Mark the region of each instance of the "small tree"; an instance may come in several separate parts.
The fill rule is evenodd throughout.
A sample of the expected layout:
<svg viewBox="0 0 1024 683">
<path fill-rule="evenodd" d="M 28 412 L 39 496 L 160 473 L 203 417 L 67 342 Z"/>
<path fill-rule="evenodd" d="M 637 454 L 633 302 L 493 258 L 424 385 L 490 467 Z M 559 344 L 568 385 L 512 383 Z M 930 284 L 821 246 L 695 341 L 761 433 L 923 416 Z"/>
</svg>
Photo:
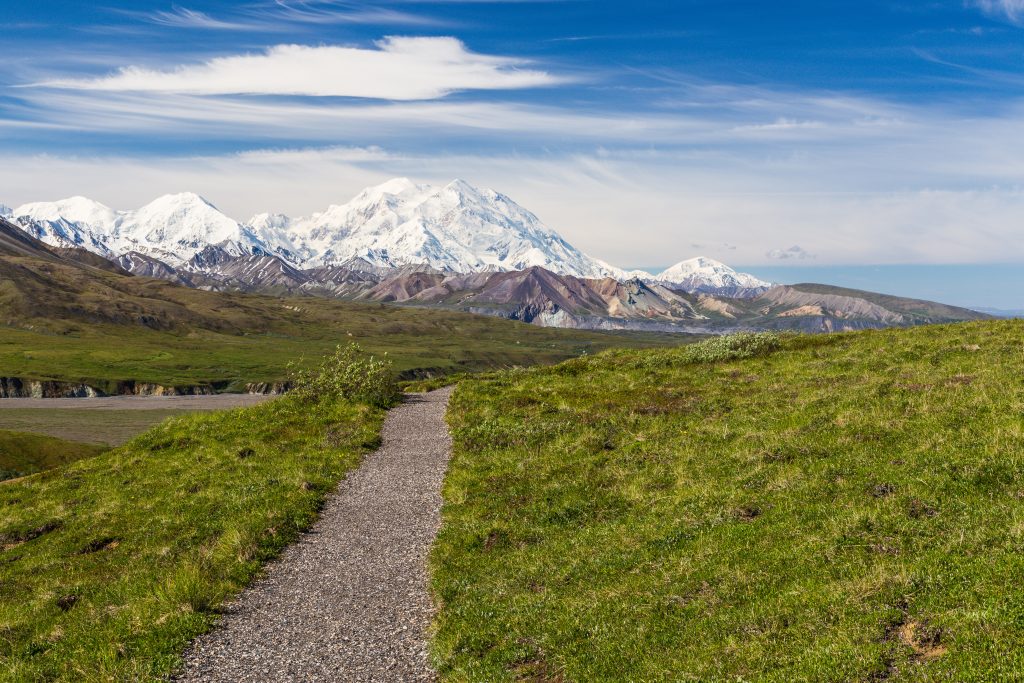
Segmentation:
<svg viewBox="0 0 1024 683">
<path fill-rule="evenodd" d="M 335 352 L 319 365 L 311 369 L 305 369 L 293 364 L 289 366 L 293 395 L 302 401 L 313 402 L 329 399 L 343 399 L 367 403 L 379 407 L 387 407 L 395 403 L 399 394 L 391 363 L 386 357 L 378 359 L 373 356 L 365 357 L 360 346 L 353 342 L 346 346 L 338 345 Z"/>
</svg>

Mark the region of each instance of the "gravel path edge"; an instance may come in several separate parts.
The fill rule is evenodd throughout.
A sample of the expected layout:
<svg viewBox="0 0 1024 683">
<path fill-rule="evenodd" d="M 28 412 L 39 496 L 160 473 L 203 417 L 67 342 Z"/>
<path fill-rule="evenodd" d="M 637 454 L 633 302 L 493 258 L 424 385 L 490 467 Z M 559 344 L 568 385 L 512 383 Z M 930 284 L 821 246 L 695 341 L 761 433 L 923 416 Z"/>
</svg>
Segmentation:
<svg viewBox="0 0 1024 683">
<path fill-rule="evenodd" d="M 212 631 L 197 638 L 183 656 L 183 665 L 172 679 L 180 682 L 331 681 L 432 681 L 437 678 L 429 665 L 428 642 L 433 610 L 427 574 L 427 557 L 440 525 L 441 487 L 452 449 L 444 417 L 453 386 L 429 393 L 409 395 L 406 401 L 390 411 L 384 423 L 381 446 L 348 475 L 328 499 L 315 525 L 264 570 L 263 575 L 225 608 L 225 614 Z"/>
</svg>

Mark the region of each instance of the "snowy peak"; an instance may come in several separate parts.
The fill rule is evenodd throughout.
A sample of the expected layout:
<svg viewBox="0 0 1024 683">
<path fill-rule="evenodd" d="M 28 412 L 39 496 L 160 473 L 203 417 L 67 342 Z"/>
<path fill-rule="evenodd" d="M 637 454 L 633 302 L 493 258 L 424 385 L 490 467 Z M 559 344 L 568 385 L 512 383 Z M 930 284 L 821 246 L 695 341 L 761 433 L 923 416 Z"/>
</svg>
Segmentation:
<svg viewBox="0 0 1024 683">
<path fill-rule="evenodd" d="M 118 212 L 96 201 L 80 196 L 76 196 L 54 202 L 38 202 L 22 205 L 12 210 L 12 218 L 29 234 L 50 246 L 84 248 L 107 257 L 114 253 L 106 243 L 105 236 L 115 230 L 119 217 Z"/>
<path fill-rule="evenodd" d="M 287 230 L 291 225 L 291 219 L 286 215 L 278 213 L 261 213 L 255 215 L 248 220 L 247 225 L 258 231 L 269 230 L 279 231 L 280 230 Z"/>
<path fill-rule="evenodd" d="M 158 257 L 163 254 L 174 266 L 186 262 L 209 247 L 215 246 L 232 256 L 267 253 L 268 246 L 249 228 L 220 212 L 214 205 L 195 193 L 186 193 L 162 196 L 138 210 L 125 214 L 119 228 L 117 251 L 136 251 Z"/>
<path fill-rule="evenodd" d="M 181 193 L 162 196 L 138 210 L 126 215 L 122 225 L 122 231 L 130 239 L 153 246 L 173 249 L 174 244 L 198 246 L 202 244 L 219 244 L 224 241 L 240 239 L 241 225 L 218 210 L 210 203 L 195 193 Z"/>
<path fill-rule="evenodd" d="M 104 255 L 119 256 L 133 251 L 164 260 L 174 265 L 181 265 L 210 245 L 222 246 L 233 255 L 263 251 L 263 245 L 249 230 L 219 211 L 209 202 L 193 192 L 165 195 L 134 211 L 116 211 L 94 200 L 77 196 L 53 202 L 41 202 L 23 205 L 12 213 L 35 236 L 51 246 L 79 246 Z"/>
<path fill-rule="evenodd" d="M 652 279 L 660 283 L 679 286 L 690 291 L 725 290 L 763 290 L 769 288 L 772 284 L 745 273 L 740 273 L 720 262 L 706 257 L 696 257 L 676 263 Z"/>
<path fill-rule="evenodd" d="M 295 253 L 305 254 L 310 266 L 332 266 L 357 257 L 377 266 L 395 267 L 413 264 L 425 264 L 440 271 L 459 272 L 507 271 L 542 266 L 562 273 L 587 277 L 599 277 L 610 273 L 601 263 L 579 252 L 542 224 L 536 216 L 495 191 L 478 189 L 460 178 L 440 187 L 416 184 L 406 178 L 398 178 L 360 192 L 353 200 L 305 218 L 274 221 L 277 225 L 288 226 L 295 236 Z M 253 229 L 264 230 L 271 221 L 262 216 Z"/>
<path fill-rule="evenodd" d="M 404 177 L 392 179 L 378 185 L 369 187 L 363 190 L 353 201 L 363 198 L 371 200 L 379 199 L 386 195 L 402 197 L 410 197 L 421 193 L 430 186 L 418 185 L 409 179 Z"/>
<path fill-rule="evenodd" d="M 182 193 L 167 194 L 157 198 L 137 211 L 136 213 L 151 212 L 149 213 L 162 212 L 167 213 L 201 211 L 205 212 L 212 211 L 219 213 L 214 205 L 198 194 L 191 192 L 180 192 Z"/>
<path fill-rule="evenodd" d="M 26 217 L 35 221 L 44 221 L 57 222 L 62 220 L 66 222 L 96 229 L 108 229 L 113 227 L 118 218 L 118 212 L 97 201 L 80 196 L 75 196 L 53 202 L 38 202 L 26 204 L 16 208 L 13 212 L 14 217 Z"/>
</svg>

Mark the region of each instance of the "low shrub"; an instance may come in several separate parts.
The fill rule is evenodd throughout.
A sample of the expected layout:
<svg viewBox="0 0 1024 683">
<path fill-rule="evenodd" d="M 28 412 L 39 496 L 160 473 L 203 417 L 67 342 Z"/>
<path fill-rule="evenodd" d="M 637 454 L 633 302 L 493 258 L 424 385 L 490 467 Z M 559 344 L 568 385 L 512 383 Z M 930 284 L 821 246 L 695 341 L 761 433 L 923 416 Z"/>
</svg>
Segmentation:
<svg viewBox="0 0 1024 683">
<path fill-rule="evenodd" d="M 645 353 L 627 352 L 634 358 L 623 366 L 631 368 L 655 370 L 700 363 L 710 363 L 742 359 L 765 355 L 781 348 L 783 339 L 781 335 L 770 332 L 757 333 L 743 332 L 727 335 L 714 337 L 663 352 Z M 567 361 L 564 365 L 576 361 Z"/>
<path fill-rule="evenodd" d="M 290 393 L 298 400 L 312 402 L 328 399 L 345 399 L 385 408 L 395 403 L 400 393 L 390 359 L 365 356 L 359 344 L 351 343 L 346 346 L 339 345 L 333 355 L 329 356 L 319 365 L 311 369 L 301 368 L 294 365 L 289 367 L 291 382 L 294 388 Z"/>
<path fill-rule="evenodd" d="M 711 338 L 700 342 L 683 347 L 682 351 L 687 360 L 691 362 L 713 362 L 746 358 L 762 355 L 778 349 L 781 345 L 781 338 L 778 334 L 769 332 L 761 333 L 753 333 L 745 332 Z"/>
</svg>

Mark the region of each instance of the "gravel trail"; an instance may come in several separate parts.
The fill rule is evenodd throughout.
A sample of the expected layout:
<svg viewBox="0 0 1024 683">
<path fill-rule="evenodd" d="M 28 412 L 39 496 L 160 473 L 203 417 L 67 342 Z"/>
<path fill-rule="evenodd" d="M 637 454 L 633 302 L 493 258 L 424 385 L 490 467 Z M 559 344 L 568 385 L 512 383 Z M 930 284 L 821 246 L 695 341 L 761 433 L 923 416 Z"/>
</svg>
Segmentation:
<svg viewBox="0 0 1024 683">
<path fill-rule="evenodd" d="M 427 662 L 427 632 L 432 612 L 426 577 L 426 558 L 440 523 L 440 489 L 452 445 L 444 420 L 451 387 L 426 394 L 414 395 L 390 412 L 384 425 L 382 445 L 342 482 L 335 494 L 329 498 L 315 526 L 268 568 L 264 576 L 227 607 L 225 616 L 213 631 L 197 639 L 184 656 L 184 665 L 175 680 L 188 682 L 313 681 L 434 681 Z"/>
</svg>

